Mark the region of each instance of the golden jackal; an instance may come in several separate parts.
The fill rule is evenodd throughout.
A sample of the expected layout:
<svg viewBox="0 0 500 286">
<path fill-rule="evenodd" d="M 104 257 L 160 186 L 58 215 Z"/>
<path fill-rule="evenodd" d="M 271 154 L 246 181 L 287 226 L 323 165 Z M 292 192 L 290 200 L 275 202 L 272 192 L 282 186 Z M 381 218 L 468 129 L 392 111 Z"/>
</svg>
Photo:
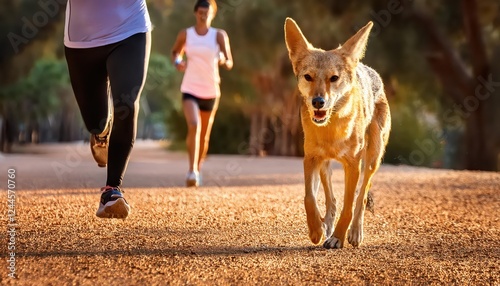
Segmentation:
<svg viewBox="0 0 500 286">
<path fill-rule="evenodd" d="M 327 51 L 313 47 L 307 40 L 293 19 L 287 18 L 285 22 L 285 40 L 294 72 L 298 80 L 298 87 L 303 99 L 301 110 L 301 119 L 305 137 L 304 148 L 305 206 L 310 239 L 316 245 L 325 237 L 324 248 L 343 248 L 348 228 L 348 242 L 357 248 L 363 240 L 363 226 L 364 214 L 372 177 L 379 167 L 389 136 L 391 125 L 390 112 L 381 78 L 373 69 L 361 63 L 373 23 L 368 23 L 339 48 Z M 336 212 L 336 203 L 332 191 L 330 163 L 331 158 L 342 163 L 345 174 L 344 204 L 335 229 L 333 229 Z M 320 180 L 325 191 L 326 211 L 324 219 L 320 215 L 316 199 Z M 364 160 L 364 177 L 353 214 L 353 204 L 360 173 L 362 160 Z"/>
</svg>

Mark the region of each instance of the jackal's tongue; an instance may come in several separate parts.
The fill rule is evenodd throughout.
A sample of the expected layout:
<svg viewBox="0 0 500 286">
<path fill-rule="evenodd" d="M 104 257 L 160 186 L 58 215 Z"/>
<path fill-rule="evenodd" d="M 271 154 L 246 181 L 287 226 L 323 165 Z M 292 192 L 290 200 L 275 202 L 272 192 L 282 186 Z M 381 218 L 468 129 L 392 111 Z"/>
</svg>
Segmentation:
<svg viewBox="0 0 500 286">
<path fill-rule="evenodd" d="M 315 117 L 320 119 L 326 116 L 326 111 L 322 110 L 316 110 L 315 109 L 314 114 Z"/>
</svg>

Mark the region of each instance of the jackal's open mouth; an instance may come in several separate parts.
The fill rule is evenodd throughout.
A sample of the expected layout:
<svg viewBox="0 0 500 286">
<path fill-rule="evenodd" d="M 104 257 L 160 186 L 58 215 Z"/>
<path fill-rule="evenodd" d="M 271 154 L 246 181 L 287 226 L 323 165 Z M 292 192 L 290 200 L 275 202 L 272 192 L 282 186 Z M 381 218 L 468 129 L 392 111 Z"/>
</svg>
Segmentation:
<svg viewBox="0 0 500 286">
<path fill-rule="evenodd" d="M 325 110 L 314 110 L 314 115 L 312 119 L 315 123 L 320 124 L 326 122 L 327 118 L 327 111 Z"/>
</svg>

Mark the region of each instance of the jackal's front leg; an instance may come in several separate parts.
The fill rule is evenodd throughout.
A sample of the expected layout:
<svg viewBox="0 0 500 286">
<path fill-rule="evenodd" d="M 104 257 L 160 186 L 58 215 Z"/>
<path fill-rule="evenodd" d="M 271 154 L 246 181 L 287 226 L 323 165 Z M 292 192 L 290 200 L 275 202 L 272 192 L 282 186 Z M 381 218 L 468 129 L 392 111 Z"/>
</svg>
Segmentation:
<svg viewBox="0 0 500 286">
<path fill-rule="evenodd" d="M 326 240 L 323 246 L 326 248 L 342 248 L 344 244 L 346 236 L 347 230 L 351 222 L 353 212 L 352 210 L 356 188 L 360 173 L 360 161 L 355 162 L 357 163 L 351 164 L 344 164 L 345 178 L 345 182 L 344 203 L 343 208 L 333 234 L 333 236 Z"/>
<path fill-rule="evenodd" d="M 317 195 L 319 187 L 320 180 L 319 175 L 319 171 L 321 163 L 323 163 L 316 158 L 306 156 L 304 159 L 304 167 L 305 189 L 305 195 L 304 202 L 306 211 L 308 227 L 309 231 L 309 236 L 312 242 L 316 244 L 320 243 L 322 239 L 324 234 L 323 223 L 318 207 L 317 202 Z"/>
<path fill-rule="evenodd" d="M 326 211 L 324 219 L 325 237 L 327 239 L 331 237 L 333 230 L 336 214 L 336 201 L 333 195 L 331 176 L 330 161 L 326 159 L 321 166 L 320 175 L 325 195 L 326 207 Z"/>
</svg>

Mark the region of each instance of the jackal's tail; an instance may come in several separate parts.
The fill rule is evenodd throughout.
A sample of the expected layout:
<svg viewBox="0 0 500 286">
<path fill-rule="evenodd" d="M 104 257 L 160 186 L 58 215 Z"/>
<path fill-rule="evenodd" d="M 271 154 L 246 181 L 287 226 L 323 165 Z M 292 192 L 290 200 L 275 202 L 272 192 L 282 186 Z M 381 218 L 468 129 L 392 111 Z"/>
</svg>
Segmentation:
<svg viewBox="0 0 500 286">
<path fill-rule="evenodd" d="M 374 213 L 374 200 L 373 195 L 371 191 L 369 191 L 367 195 L 367 200 L 366 209 L 372 213 L 373 215 Z"/>
</svg>

